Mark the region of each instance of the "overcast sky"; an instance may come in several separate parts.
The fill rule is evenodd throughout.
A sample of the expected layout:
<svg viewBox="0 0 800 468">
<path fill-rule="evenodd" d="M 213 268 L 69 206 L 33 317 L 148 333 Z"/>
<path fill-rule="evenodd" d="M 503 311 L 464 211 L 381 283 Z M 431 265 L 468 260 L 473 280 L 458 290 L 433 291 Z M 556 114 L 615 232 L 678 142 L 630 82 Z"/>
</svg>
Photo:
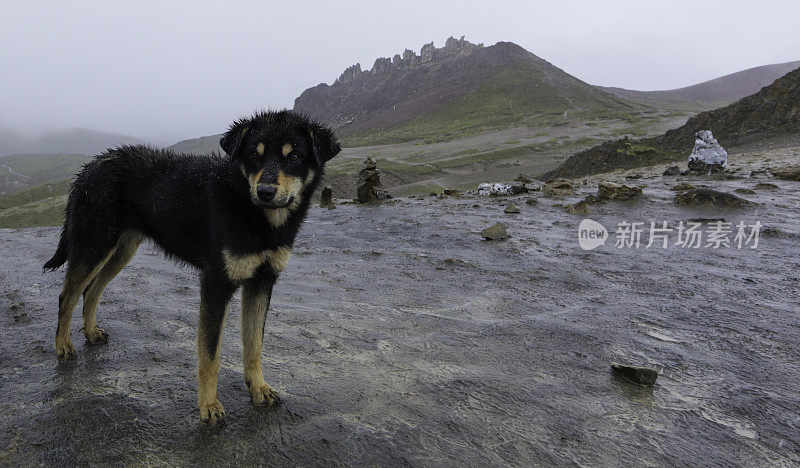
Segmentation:
<svg viewBox="0 0 800 468">
<path fill-rule="evenodd" d="M 498 41 L 512 41 L 588 83 L 646 90 L 678 88 L 758 65 L 800 60 L 800 1 L 681 1 L 613 0 L 591 1 L 513 1 L 492 0 L 452 2 L 422 1 L 202 1 L 0 1 L 0 126 L 33 128 L 84 127 L 168 140 L 220 133 L 232 119 L 256 108 L 292 107 L 294 98 L 306 88 L 322 82 L 331 83 L 345 67 L 359 61 L 366 70 L 378 56 L 391 56 L 407 47 L 418 52 L 422 44 L 432 41 L 440 48 L 450 35 L 490 45 Z"/>
</svg>

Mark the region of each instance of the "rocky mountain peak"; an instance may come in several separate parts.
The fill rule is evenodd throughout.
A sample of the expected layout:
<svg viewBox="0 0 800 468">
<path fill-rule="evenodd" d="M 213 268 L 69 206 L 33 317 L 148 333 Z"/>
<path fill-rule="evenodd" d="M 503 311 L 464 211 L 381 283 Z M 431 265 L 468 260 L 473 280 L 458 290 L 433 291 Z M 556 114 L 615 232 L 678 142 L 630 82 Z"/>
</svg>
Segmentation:
<svg viewBox="0 0 800 468">
<path fill-rule="evenodd" d="M 395 54 L 393 58 L 381 57 L 376 59 L 371 69 L 362 71 L 360 63 L 350 66 L 344 70 L 334 83 L 347 83 L 355 80 L 363 76 L 374 76 L 405 68 L 411 68 L 429 62 L 439 60 L 483 48 L 483 43 L 475 44 L 468 41 L 462 35 L 459 40 L 451 36 L 446 41 L 444 47 L 436 48 L 433 41 L 422 46 L 418 56 L 415 51 L 406 48 L 402 54 Z"/>
</svg>

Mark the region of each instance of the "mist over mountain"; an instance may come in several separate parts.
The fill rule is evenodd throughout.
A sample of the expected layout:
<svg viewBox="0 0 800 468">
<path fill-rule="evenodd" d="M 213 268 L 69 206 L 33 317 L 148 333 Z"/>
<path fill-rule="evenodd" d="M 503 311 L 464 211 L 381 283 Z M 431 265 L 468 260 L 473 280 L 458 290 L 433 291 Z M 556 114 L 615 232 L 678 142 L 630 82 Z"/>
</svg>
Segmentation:
<svg viewBox="0 0 800 468">
<path fill-rule="evenodd" d="M 27 135 L 9 128 L 0 127 L 0 156 L 15 154 L 48 153 L 85 154 L 94 154 L 102 152 L 107 148 L 125 144 L 156 144 L 160 143 L 123 134 L 78 128 L 67 129 L 47 132 L 41 135 L 33 136 Z"/>
</svg>

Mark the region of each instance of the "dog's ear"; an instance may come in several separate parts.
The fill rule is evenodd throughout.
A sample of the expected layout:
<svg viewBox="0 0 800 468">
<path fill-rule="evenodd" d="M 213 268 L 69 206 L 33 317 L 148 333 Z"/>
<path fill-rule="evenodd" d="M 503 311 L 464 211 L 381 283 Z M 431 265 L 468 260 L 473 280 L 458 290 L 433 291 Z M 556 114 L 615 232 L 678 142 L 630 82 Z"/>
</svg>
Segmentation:
<svg viewBox="0 0 800 468">
<path fill-rule="evenodd" d="M 231 125 L 229 129 L 222 137 L 219 142 L 220 145 L 227 154 L 233 158 L 237 156 L 236 155 L 249 130 L 249 126 L 247 121 L 238 121 Z"/>
<path fill-rule="evenodd" d="M 326 127 L 312 122 L 309 127 L 309 134 L 313 152 L 319 166 L 323 166 L 326 162 L 338 154 L 342 150 L 332 131 Z"/>
</svg>

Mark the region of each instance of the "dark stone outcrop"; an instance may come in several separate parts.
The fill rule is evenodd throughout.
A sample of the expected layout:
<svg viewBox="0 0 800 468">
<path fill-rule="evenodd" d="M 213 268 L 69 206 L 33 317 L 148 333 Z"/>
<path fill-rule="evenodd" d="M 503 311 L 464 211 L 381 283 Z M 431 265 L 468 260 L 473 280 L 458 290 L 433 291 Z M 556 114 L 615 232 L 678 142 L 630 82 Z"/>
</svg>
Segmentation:
<svg viewBox="0 0 800 468">
<path fill-rule="evenodd" d="M 365 157 L 363 162 L 364 166 L 359 173 L 359 178 L 357 184 L 357 198 L 359 203 L 370 203 L 385 200 L 392 197 L 383 188 L 380 178 L 380 171 L 377 167 L 375 160 L 369 157 Z"/>
</svg>

